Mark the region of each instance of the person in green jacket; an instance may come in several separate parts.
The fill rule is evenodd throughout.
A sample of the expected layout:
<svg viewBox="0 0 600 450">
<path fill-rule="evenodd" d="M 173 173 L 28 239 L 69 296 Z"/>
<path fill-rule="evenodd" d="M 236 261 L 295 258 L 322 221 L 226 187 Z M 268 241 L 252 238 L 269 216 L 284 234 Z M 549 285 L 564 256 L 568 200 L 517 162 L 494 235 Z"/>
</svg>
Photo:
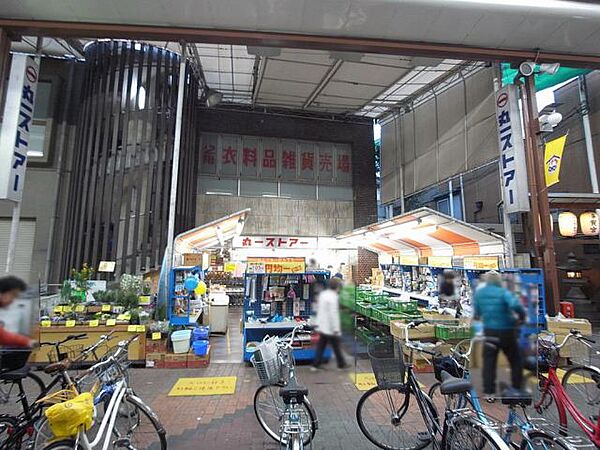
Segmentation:
<svg viewBox="0 0 600 450">
<path fill-rule="evenodd" d="M 498 351 L 502 350 L 511 365 L 511 380 L 513 389 L 521 390 L 523 382 L 523 374 L 522 359 L 518 341 L 519 337 L 519 323 L 524 321 L 526 315 L 525 310 L 517 298 L 509 290 L 502 286 L 502 279 L 499 273 L 494 270 L 485 274 L 485 285 L 475 291 L 474 302 L 474 320 L 482 320 L 485 337 L 489 338 L 484 347 L 483 381 L 484 385 L 484 395 L 491 397 L 496 393 L 496 375 Z"/>
</svg>

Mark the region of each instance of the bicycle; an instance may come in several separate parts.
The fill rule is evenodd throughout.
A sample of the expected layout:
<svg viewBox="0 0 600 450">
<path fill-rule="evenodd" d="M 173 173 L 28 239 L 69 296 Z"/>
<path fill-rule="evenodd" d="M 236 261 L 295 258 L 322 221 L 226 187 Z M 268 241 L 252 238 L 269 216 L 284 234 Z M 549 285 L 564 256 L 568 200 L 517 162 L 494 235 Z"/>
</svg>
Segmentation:
<svg viewBox="0 0 600 450">
<path fill-rule="evenodd" d="M 595 341 L 584 336 L 578 330 L 571 330 L 560 345 L 542 336 L 538 336 L 538 347 L 541 358 L 525 359 L 529 370 L 537 370 L 541 394 L 539 399 L 533 404 L 538 413 L 546 413 L 553 404 L 556 408 L 561 434 L 566 434 L 568 430 L 567 413 L 578 426 L 596 447 L 600 447 L 600 369 L 594 366 L 586 364 L 573 366 L 567 369 L 563 376 L 561 381 L 558 375 L 561 350 L 565 349 L 567 344 L 572 343 L 575 353 L 582 349 L 588 353 L 592 351 L 592 345 Z"/>
<path fill-rule="evenodd" d="M 254 411 L 259 423 L 266 433 L 283 447 L 289 450 L 301 450 L 311 443 L 318 428 L 316 413 L 308 399 L 309 390 L 297 381 L 292 345 L 297 333 L 303 330 L 304 326 L 298 326 L 289 334 L 283 337 L 267 337 L 257 348 L 251 359 L 261 383 L 254 396 Z"/>
<path fill-rule="evenodd" d="M 361 431 L 369 441 L 381 449 L 390 450 L 419 450 L 431 445 L 433 449 L 472 450 L 496 449 L 506 450 L 510 448 L 487 421 L 482 421 L 471 409 L 453 409 L 447 403 L 441 423 L 437 410 L 428 395 L 422 391 L 414 371 L 414 352 L 432 357 L 437 354 L 422 343 L 412 342 L 408 339 L 408 329 L 413 328 L 427 321 L 417 321 L 407 324 L 404 344 L 388 339 L 375 341 L 368 345 L 368 350 L 377 385 L 363 394 L 358 403 L 356 411 L 357 420 Z M 463 394 L 471 390 L 472 386 L 470 381 L 453 377 L 444 371 L 440 390 L 443 395 L 448 396 Z M 406 363 L 403 346 L 408 350 Z"/>
<path fill-rule="evenodd" d="M 42 415 L 43 409 L 47 406 L 60 401 L 71 398 L 78 394 L 76 383 L 68 372 L 72 363 L 68 358 L 60 362 L 47 365 L 44 369 L 45 373 L 53 376 L 52 382 L 51 380 L 32 401 L 31 395 L 27 395 L 26 387 L 16 381 L 18 388 L 18 397 L 21 404 L 21 411 L 18 415 L 10 414 L 0 414 L 0 450 L 21 448 L 22 444 L 27 444 L 35 439 L 36 430 L 35 425 Z M 86 359 L 102 345 L 109 341 L 113 333 L 101 336 L 100 340 L 81 352 L 74 358 L 73 363 Z M 74 340 L 83 339 L 86 335 L 71 335 L 61 342 L 62 344 Z M 51 394 L 56 387 L 60 387 L 59 391 Z"/>
<path fill-rule="evenodd" d="M 532 404 L 532 397 L 522 392 L 513 392 L 503 389 L 503 394 L 500 401 L 508 407 L 508 416 L 504 423 L 501 434 L 504 441 L 516 448 L 523 450 L 545 449 L 557 448 L 565 450 L 574 450 L 586 444 L 580 438 L 572 437 L 562 437 L 552 430 L 552 425 L 540 418 L 530 418 L 527 413 L 526 408 Z M 450 366 L 456 370 L 457 375 L 467 380 L 471 380 L 470 363 L 474 343 L 480 341 L 487 345 L 494 345 L 494 342 L 483 338 L 475 338 L 461 341 L 453 349 L 449 358 L 455 364 Z M 482 422 L 488 420 L 475 389 L 456 396 L 451 402 L 454 408 L 463 408 L 468 407 L 474 410 Z M 429 395 L 433 402 L 439 394 L 441 382 L 437 382 L 430 387 Z M 441 359 L 434 359 L 434 366 L 441 363 Z M 520 442 L 515 439 L 517 430 Z M 518 408 L 522 409 L 522 414 L 518 413 Z M 439 371 L 436 367 L 436 377 Z"/>
<path fill-rule="evenodd" d="M 39 397 L 46 387 L 42 379 L 31 371 L 31 367 L 27 365 L 27 361 L 32 351 L 31 349 L 1 349 L 0 354 L 0 413 L 5 414 L 12 412 L 15 404 L 26 402 L 29 404 Z"/>
<path fill-rule="evenodd" d="M 109 449 L 148 450 L 156 449 L 167 450 L 166 432 L 155 413 L 138 397 L 133 392 L 129 386 L 126 363 L 128 345 L 139 337 L 135 336 L 129 340 L 120 342 L 115 353 L 85 371 L 78 379 L 79 384 L 89 377 L 98 378 L 91 391 L 95 405 L 104 404 L 104 413 L 94 436 L 89 435 L 92 429 L 86 430 L 83 424 L 79 424 L 77 435 L 68 438 L 54 437 L 46 418 L 41 420 L 35 443 L 35 449 L 54 450 L 74 449 L 78 450 Z"/>
</svg>

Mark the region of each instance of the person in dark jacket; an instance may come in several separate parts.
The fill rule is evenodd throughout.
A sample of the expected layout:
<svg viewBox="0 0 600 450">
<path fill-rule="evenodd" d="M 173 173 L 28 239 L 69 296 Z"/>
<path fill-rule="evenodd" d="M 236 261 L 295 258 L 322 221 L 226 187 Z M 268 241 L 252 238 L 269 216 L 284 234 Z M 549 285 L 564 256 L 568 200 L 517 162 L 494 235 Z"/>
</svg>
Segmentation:
<svg viewBox="0 0 600 450">
<path fill-rule="evenodd" d="M 522 361 L 518 340 L 519 336 L 519 322 L 525 321 L 525 310 L 516 297 L 507 289 L 502 286 L 502 278 L 498 272 L 493 271 L 485 274 L 485 286 L 476 290 L 474 298 L 474 319 L 483 321 L 484 335 L 490 340 L 484 346 L 484 361 L 483 372 L 484 394 L 489 397 L 493 396 L 496 391 L 496 375 L 498 350 L 502 350 L 511 365 L 511 377 L 512 387 L 517 390 L 521 389 L 523 384 Z"/>
</svg>

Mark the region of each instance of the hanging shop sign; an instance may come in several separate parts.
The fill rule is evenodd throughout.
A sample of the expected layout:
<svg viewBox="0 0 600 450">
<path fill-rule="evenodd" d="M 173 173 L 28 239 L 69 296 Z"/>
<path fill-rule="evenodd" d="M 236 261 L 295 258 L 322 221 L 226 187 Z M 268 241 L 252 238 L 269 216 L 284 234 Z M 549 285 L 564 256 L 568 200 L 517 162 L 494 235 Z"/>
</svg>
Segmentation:
<svg viewBox="0 0 600 450">
<path fill-rule="evenodd" d="M 399 263 L 402 265 L 412 265 L 416 266 L 419 265 L 419 257 L 416 255 L 401 255 L 399 259 Z"/>
<path fill-rule="evenodd" d="M 200 173 L 214 175 L 240 176 L 246 178 L 278 179 L 282 181 L 317 181 L 329 184 L 349 185 L 352 181 L 352 166 L 351 147 L 346 144 L 239 135 L 204 133 L 202 137 L 200 156 Z"/>
<path fill-rule="evenodd" d="M 450 256 L 429 256 L 428 259 L 428 265 L 432 267 L 445 268 L 452 268 L 452 257 Z"/>
<path fill-rule="evenodd" d="M 499 270 L 499 258 L 496 256 L 470 256 L 472 257 L 465 256 L 463 259 L 463 266 L 465 269 L 482 270 Z"/>
<path fill-rule="evenodd" d="M 297 237 L 289 236 L 240 236 L 233 239 L 233 248 L 253 248 L 276 249 L 318 249 L 318 239 L 316 238 Z"/>
<path fill-rule="evenodd" d="M 249 257 L 247 261 L 247 273 L 303 273 L 306 271 L 305 258 L 265 258 Z"/>
<path fill-rule="evenodd" d="M 567 135 L 565 135 L 545 143 L 544 156 L 545 182 L 547 187 L 551 186 L 559 182 L 560 171 L 564 148 L 566 143 Z"/>
<path fill-rule="evenodd" d="M 496 92 L 496 120 L 500 153 L 499 161 L 502 175 L 502 185 L 504 192 L 504 203 L 506 212 L 510 213 L 519 212 L 528 212 L 530 208 L 529 204 L 528 191 L 524 146 L 517 94 L 517 87 L 513 85 L 508 85 Z"/>
<path fill-rule="evenodd" d="M 39 63 L 34 57 L 18 54 L 13 54 L 4 111 L 2 127 L 0 133 L 0 198 L 20 202 L 22 198 L 28 151 L 30 142 L 29 136 L 33 121 L 34 109 L 39 71 Z"/>
</svg>

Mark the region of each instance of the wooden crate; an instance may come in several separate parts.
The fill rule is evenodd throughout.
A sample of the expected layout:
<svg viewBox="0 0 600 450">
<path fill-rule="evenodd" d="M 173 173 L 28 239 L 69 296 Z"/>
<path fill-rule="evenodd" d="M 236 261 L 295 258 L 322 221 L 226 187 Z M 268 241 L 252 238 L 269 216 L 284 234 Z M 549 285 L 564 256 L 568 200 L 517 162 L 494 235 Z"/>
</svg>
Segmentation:
<svg viewBox="0 0 600 450">
<path fill-rule="evenodd" d="M 187 368 L 203 368 L 208 366 L 210 362 L 211 347 L 209 344 L 206 355 L 202 356 L 197 356 L 191 351 L 187 356 Z"/>
<path fill-rule="evenodd" d="M 164 360 L 165 368 L 187 368 L 187 354 L 165 354 Z"/>
</svg>

